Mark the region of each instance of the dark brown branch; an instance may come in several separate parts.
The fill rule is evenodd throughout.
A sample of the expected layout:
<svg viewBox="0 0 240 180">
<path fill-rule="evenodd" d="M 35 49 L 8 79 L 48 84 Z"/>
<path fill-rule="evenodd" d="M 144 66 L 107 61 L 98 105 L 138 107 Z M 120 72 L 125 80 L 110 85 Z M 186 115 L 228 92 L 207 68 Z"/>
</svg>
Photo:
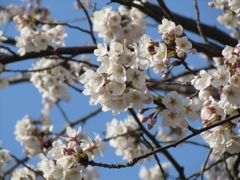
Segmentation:
<svg viewBox="0 0 240 180">
<path fill-rule="evenodd" d="M 209 146 L 208 146 L 204 144 L 198 143 L 194 141 L 186 141 L 182 143 L 190 144 L 203 147 L 209 149 Z M 167 144 L 178 142 L 176 141 L 159 141 L 159 143 L 169 143 Z"/>
<path fill-rule="evenodd" d="M 52 50 L 48 49 L 47 50 L 38 52 L 34 52 L 26 53 L 25 55 L 21 56 L 11 56 L 7 55 L 0 58 L 0 63 L 3 64 L 3 65 L 12 63 L 17 62 L 23 61 L 29 59 L 44 57 L 48 56 L 55 55 Z M 94 49 L 98 48 L 96 47 L 98 46 L 84 46 L 80 47 L 69 47 L 59 48 L 54 51 L 57 53 L 63 55 L 74 55 L 85 54 L 89 54 L 93 53 Z"/>
<path fill-rule="evenodd" d="M 15 39 L 8 37 L 6 38 L 8 39 L 2 42 L 3 44 L 7 44 L 14 45 L 14 47 L 16 43 Z"/>
<path fill-rule="evenodd" d="M 240 160 L 240 152 L 239 154 L 238 152 L 237 157 L 233 165 L 233 174 L 235 178 L 237 178 L 239 173 L 238 166 L 239 168 Z"/>
</svg>

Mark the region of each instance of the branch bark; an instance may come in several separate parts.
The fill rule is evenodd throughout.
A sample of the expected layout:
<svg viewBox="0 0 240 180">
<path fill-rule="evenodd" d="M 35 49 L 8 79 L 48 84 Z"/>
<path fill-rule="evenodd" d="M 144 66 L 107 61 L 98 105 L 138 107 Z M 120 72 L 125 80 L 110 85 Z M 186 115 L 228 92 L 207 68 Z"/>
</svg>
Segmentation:
<svg viewBox="0 0 240 180">
<path fill-rule="evenodd" d="M 89 54 L 93 53 L 94 49 L 95 49 L 98 47 L 95 45 L 91 46 L 73 47 L 69 47 L 59 48 L 54 51 L 53 51 L 49 49 L 42 51 L 38 52 L 34 52 L 26 53 L 26 54 L 22 56 L 6 55 L 7 56 L 0 57 L 0 63 L 3 64 L 3 65 L 12 63 L 17 62 L 23 61 L 29 59 L 44 57 L 58 54 L 63 55 L 76 55 L 74 56 L 81 54 Z"/>
</svg>

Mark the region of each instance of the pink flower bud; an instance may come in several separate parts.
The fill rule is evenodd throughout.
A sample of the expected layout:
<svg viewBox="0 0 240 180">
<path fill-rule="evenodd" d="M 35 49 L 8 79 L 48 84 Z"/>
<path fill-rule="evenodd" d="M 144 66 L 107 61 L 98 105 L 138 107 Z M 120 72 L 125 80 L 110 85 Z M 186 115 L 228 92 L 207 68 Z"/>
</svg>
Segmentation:
<svg viewBox="0 0 240 180">
<path fill-rule="evenodd" d="M 169 64 L 170 58 L 164 58 L 163 61 L 164 64 Z"/>
<path fill-rule="evenodd" d="M 164 40 L 167 40 L 168 38 L 168 34 L 166 33 L 165 32 L 162 36 L 163 41 Z"/>
<path fill-rule="evenodd" d="M 153 126 L 150 124 L 148 124 L 147 127 L 148 130 L 152 129 Z"/>
<path fill-rule="evenodd" d="M 82 148 L 78 145 L 77 144 L 74 148 L 75 152 L 80 153 L 84 152 L 83 151 Z"/>
<path fill-rule="evenodd" d="M 143 117 L 141 121 L 143 123 L 144 123 L 150 118 L 146 117 Z"/>
<path fill-rule="evenodd" d="M 170 74 L 166 73 L 162 75 L 162 79 L 166 79 L 170 76 L 168 75 Z"/>
<path fill-rule="evenodd" d="M 148 108 L 144 108 L 138 112 L 141 114 L 142 114 L 146 111 L 150 109 Z"/>
<path fill-rule="evenodd" d="M 150 120 L 150 124 L 153 125 L 158 121 L 154 118 L 151 118 Z"/>
<path fill-rule="evenodd" d="M 208 6 L 211 7 L 215 7 L 215 4 L 212 2 L 208 2 Z"/>
<path fill-rule="evenodd" d="M 191 54 L 196 54 L 197 52 L 198 51 L 194 48 L 193 48 L 190 50 Z"/>
<path fill-rule="evenodd" d="M 70 141 L 68 144 L 67 148 L 75 149 L 73 148 L 77 146 L 77 143 L 74 141 Z"/>
<path fill-rule="evenodd" d="M 184 58 L 185 57 L 185 53 L 180 51 L 177 53 L 177 56 L 180 58 Z"/>
</svg>

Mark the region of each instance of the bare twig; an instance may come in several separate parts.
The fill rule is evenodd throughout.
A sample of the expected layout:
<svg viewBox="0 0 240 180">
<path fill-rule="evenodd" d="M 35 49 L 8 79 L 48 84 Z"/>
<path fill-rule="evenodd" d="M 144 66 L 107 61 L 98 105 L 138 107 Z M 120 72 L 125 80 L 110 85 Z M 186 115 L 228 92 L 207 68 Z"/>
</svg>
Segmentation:
<svg viewBox="0 0 240 180">
<path fill-rule="evenodd" d="M 66 83 L 67 85 L 75 90 L 80 93 L 84 92 L 83 91 L 83 90 L 76 87 L 67 82 Z"/>
<path fill-rule="evenodd" d="M 226 159 L 225 154 L 222 154 L 223 159 L 222 157 L 224 163 L 225 169 L 228 175 L 229 179 L 235 180 L 234 179 L 234 178 L 231 173 L 231 172 L 228 167 L 228 165 Z"/>
<path fill-rule="evenodd" d="M 59 25 L 66 26 L 70 28 L 80 30 L 78 31 L 84 32 L 88 34 L 90 34 L 90 31 L 83 29 L 77 26 L 73 26 L 67 23 L 59 23 L 61 22 L 57 23 L 50 23 L 38 21 L 38 23 L 42 24 L 53 25 Z"/>
<path fill-rule="evenodd" d="M 210 149 L 207 155 L 203 165 L 202 168 L 200 175 L 200 179 L 203 180 L 203 174 L 205 170 L 205 168 L 209 159 L 210 156 L 213 150 L 214 149 Z"/>
<path fill-rule="evenodd" d="M 156 160 L 158 165 L 160 169 L 164 180 L 166 180 L 166 178 L 164 170 L 162 167 L 162 166 L 158 157 L 155 153 L 154 155 L 155 159 Z M 148 145 L 151 149 L 152 151 L 154 149 L 150 142 L 147 141 L 143 134 L 141 134 L 141 136 L 143 139 Z"/>
<path fill-rule="evenodd" d="M 206 44 L 210 44 L 209 43 L 201 28 L 199 12 L 197 0 L 194 0 L 194 7 L 196 11 L 196 20 L 198 31 L 200 35 L 203 39 Z"/>
<path fill-rule="evenodd" d="M 99 108 L 97 109 L 85 116 L 75 121 L 70 123 L 69 126 L 73 127 L 74 126 L 80 123 L 85 123 L 88 119 L 101 112 L 103 111 L 101 110 L 103 109 Z M 59 136 L 63 135 L 66 131 L 65 127 L 61 132 L 58 133 Z"/>
<path fill-rule="evenodd" d="M 209 146 L 208 146 L 204 144 L 198 143 L 194 141 L 185 141 L 182 143 L 197 145 L 195 146 L 199 146 L 209 149 Z M 175 143 L 178 141 L 159 141 L 159 143 L 165 143 L 166 144 Z"/>
<path fill-rule="evenodd" d="M 20 56 L 13 51 L 13 49 L 12 51 L 9 47 L 1 45 L 0 48 L 7 49 L 11 54 L 15 56 Z"/>
<path fill-rule="evenodd" d="M 94 37 L 93 30 L 93 26 L 89 15 L 86 9 L 83 5 L 80 0 L 77 0 L 77 2 L 81 5 L 84 12 L 87 18 L 90 28 L 90 34 L 92 38 L 94 44 L 98 43 L 96 42 L 96 38 Z"/>
<path fill-rule="evenodd" d="M 59 109 L 65 120 L 67 122 L 70 124 L 71 124 L 71 123 L 65 112 L 59 103 L 59 100 L 56 104 L 57 108 Z"/>
<path fill-rule="evenodd" d="M 132 131 L 127 132 L 122 134 L 120 134 L 116 136 L 103 139 L 101 140 L 104 141 L 108 141 L 112 139 L 116 139 L 116 138 L 130 135 L 135 133 L 139 131 L 141 129 L 137 128 L 139 129 L 136 129 Z"/>
<path fill-rule="evenodd" d="M 37 69 L 22 70 L 17 70 L 5 69 L 2 71 L 7 72 L 16 72 L 14 73 L 18 72 L 25 73 L 38 72 L 52 69 L 63 64 L 65 62 L 60 62 L 62 63 L 59 63 L 50 67 L 41 68 Z"/>
</svg>

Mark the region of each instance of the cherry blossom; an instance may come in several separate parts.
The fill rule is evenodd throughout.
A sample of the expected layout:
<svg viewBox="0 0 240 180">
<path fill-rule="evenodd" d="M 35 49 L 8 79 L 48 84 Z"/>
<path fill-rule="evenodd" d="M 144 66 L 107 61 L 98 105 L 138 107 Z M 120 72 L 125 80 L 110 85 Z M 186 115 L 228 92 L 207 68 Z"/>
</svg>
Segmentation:
<svg viewBox="0 0 240 180">
<path fill-rule="evenodd" d="M 201 70 L 199 74 L 199 76 L 195 76 L 193 80 L 191 82 L 194 87 L 199 90 L 203 90 L 209 86 L 210 86 L 212 78 L 212 76 L 208 74 L 205 70 Z"/>
</svg>

